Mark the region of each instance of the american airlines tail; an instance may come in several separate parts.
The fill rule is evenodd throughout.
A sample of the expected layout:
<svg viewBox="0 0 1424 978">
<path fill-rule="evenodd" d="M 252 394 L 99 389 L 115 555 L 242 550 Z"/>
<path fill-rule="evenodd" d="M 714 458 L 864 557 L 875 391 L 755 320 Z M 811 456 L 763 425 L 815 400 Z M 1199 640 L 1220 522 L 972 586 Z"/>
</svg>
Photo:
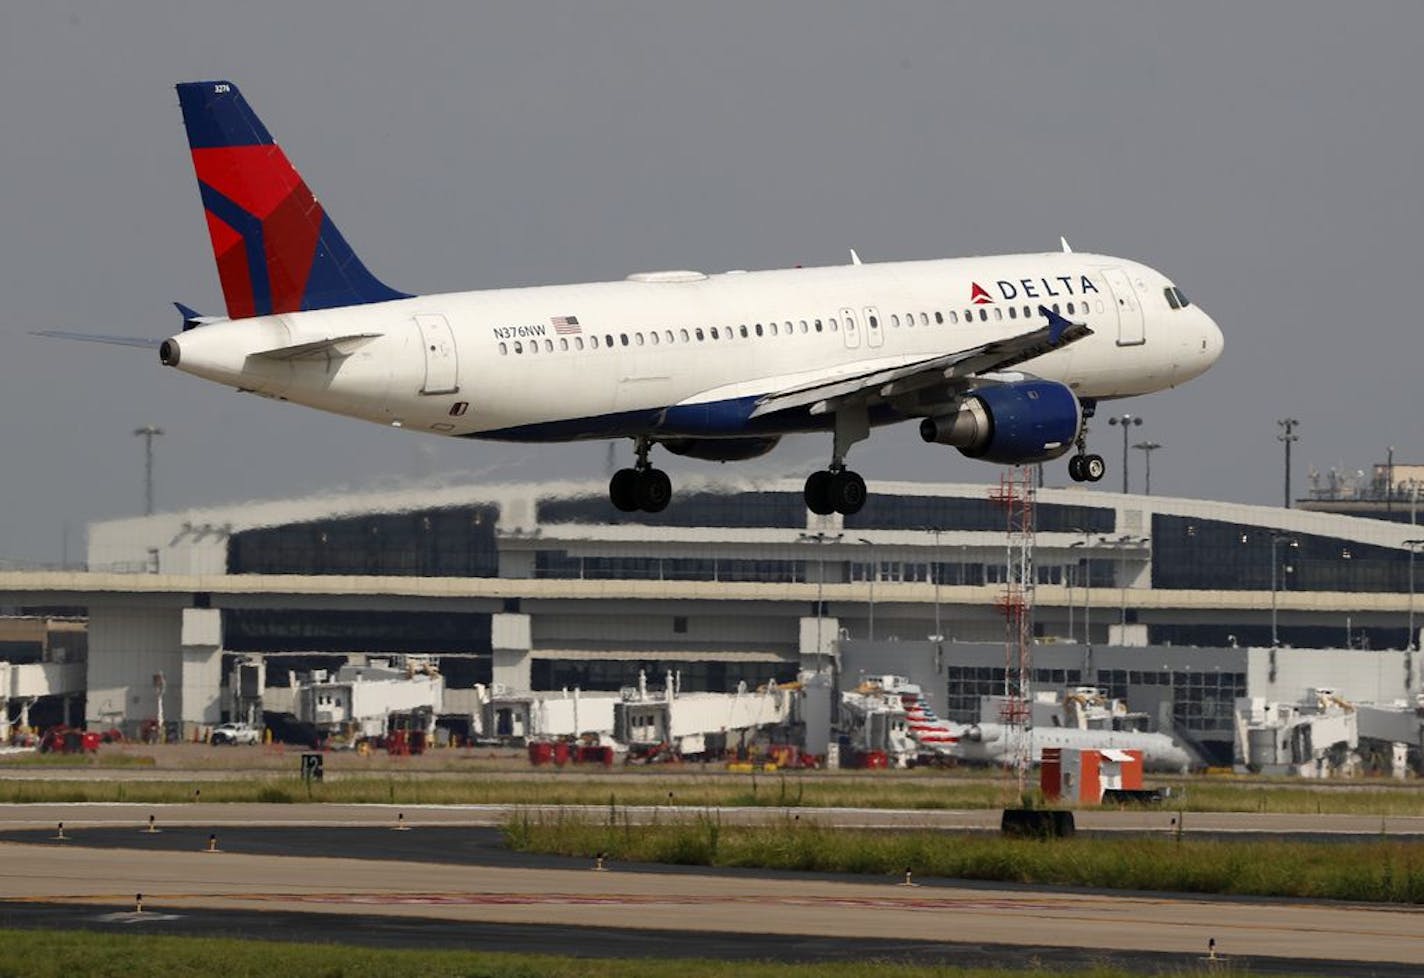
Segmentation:
<svg viewBox="0 0 1424 978">
<path fill-rule="evenodd" d="M 228 81 L 200 81 L 176 85 L 229 319 L 383 302 L 407 297 L 378 280 L 363 264 L 237 88 Z"/>
</svg>

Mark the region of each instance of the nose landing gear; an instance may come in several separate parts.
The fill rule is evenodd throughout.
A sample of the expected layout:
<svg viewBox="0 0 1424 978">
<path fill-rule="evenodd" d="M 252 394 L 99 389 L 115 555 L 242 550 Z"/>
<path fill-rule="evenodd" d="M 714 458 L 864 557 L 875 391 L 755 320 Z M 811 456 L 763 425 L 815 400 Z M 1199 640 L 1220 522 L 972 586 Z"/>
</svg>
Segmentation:
<svg viewBox="0 0 1424 978">
<path fill-rule="evenodd" d="M 672 488 L 670 480 L 666 473 L 651 466 L 647 458 L 653 444 L 648 438 L 637 438 L 636 443 L 637 460 L 634 467 L 621 469 L 614 474 L 609 485 L 609 498 L 614 507 L 623 512 L 641 511 L 655 513 L 665 510 L 672 497 Z"/>
</svg>

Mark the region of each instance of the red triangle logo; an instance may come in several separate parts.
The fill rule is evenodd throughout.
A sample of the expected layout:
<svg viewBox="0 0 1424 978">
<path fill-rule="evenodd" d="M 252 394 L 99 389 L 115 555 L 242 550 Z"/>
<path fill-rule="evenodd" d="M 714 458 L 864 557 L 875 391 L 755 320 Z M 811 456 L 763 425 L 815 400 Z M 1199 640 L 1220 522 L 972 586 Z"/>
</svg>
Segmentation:
<svg viewBox="0 0 1424 978">
<path fill-rule="evenodd" d="M 992 304 L 994 301 L 983 287 L 976 283 L 971 283 L 971 302 L 975 304 Z"/>
</svg>

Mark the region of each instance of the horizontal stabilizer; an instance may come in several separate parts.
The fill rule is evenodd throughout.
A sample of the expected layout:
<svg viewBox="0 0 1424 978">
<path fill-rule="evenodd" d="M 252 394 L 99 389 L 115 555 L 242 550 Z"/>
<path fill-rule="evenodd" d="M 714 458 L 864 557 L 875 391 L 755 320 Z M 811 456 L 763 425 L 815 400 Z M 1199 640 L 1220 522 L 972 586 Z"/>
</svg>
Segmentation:
<svg viewBox="0 0 1424 978">
<path fill-rule="evenodd" d="M 249 355 L 254 358 L 279 361 L 289 361 L 311 359 L 326 359 L 349 356 L 358 348 L 383 334 L 377 333 L 361 333 L 348 335 L 272 349 Z"/>
<path fill-rule="evenodd" d="M 58 330 L 44 330 L 40 331 L 32 331 L 31 335 L 112 345 L 157 349 L 162 343 L 162 339 L 154 338 L 121 336 L 104 334 L 92 334 Z"/>
</svg>

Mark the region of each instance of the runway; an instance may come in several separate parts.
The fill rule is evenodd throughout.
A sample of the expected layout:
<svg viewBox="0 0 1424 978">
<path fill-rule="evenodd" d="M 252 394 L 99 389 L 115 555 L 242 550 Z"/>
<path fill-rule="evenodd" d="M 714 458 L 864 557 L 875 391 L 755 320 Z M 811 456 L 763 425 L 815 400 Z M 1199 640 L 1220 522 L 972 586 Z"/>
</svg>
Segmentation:
<svg viewBox="0 0 1424 978">
<path fill-rule="evenodd" d="M 363 825 L 266 826 L 251 812 L 245 825 L 168 824 L 149 834 L 129 810 L 126 823 L 82 827 L 79 822 L 102 821 L 90 810 L 57 842 L 52 827 L 0 834 L 0 884 L 11 899 L 0 903 L 0 925 L 34 927 L 80 927 L 177 934 L 194 933 L 425 947 L 461 947 L 617 956 L 760 958 L 808 961 L 874 957 L 962 964 L 1044 961 L 1065 967 L 1109 960 L 1137 972 L 1181 969 L 1202 957 L 1212 937 L 1222 953 L 1259 973 L 1417 975 L 1424 958 L 1424 910 L 1288 900 L 1198 898 L 919 880 L 914 888 L 886 879 L 831 875 L 614 865 L 599 873 L 586 860 L 508 853 L 493 830 L 429 822 L 397 832 L 387 811 Z M 295 823 L 305 806 L 273 806 Z M 201 852 L 213 831 L 223 852 Z M 145 894 L 142 916 L 130 914 L 137 892 Z"/>
</svg>

